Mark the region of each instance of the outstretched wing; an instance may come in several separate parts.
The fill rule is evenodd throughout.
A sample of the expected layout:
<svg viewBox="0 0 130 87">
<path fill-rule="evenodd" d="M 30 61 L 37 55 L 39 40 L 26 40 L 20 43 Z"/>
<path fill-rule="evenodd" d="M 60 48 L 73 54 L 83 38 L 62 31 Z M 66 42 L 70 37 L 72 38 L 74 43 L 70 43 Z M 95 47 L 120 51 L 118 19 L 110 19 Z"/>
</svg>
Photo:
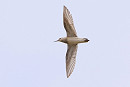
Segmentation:
<svg viewBox="0 0 130 87">
<path fill-rule="evenodd" d="M 74 26 L 72 17 L 68 9 L 64 6 L 63 15 L 64 28 L 65 28 L 67 35 L 67 37 L 77 37 L 76 31 Z"/>
<path fill-rule="evenodd" d="M 77 45 L 68 45 L 68 49 L 66 55 L 66 70 L 67 78 L 70 76 L 74 69 L 76 61 L 76 57 L 77 49 Z"/>
</svg>

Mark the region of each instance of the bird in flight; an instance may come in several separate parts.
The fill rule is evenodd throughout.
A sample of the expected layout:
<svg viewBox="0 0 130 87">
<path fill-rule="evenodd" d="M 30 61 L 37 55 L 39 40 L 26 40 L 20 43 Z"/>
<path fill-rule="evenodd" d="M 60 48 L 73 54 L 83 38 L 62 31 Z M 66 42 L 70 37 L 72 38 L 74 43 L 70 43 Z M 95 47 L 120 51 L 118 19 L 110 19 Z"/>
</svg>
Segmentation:
<svg viewBox="0 0 130 87">
<path fill-rule="evenodd" d="M 68 47 L 66 55 L 66 72 L 67 78 L 70 76 L 74 69 L 76 60 L 77 47 L 79 46 L 76 46 L 80 43 L 84 43 L 90 41 L 86 38 L 78 38 L 77 35 L 76 31 L 74 26 L 72 17 L 68 9 L 64 6 L 63 11 L 63 19 L 64 27 L 66 31 L 67 35 L 67 37 L 60 38 L 56 41 L 55 42 L 59 41 L 60 42 L 66 43 Z"/>
</svg>

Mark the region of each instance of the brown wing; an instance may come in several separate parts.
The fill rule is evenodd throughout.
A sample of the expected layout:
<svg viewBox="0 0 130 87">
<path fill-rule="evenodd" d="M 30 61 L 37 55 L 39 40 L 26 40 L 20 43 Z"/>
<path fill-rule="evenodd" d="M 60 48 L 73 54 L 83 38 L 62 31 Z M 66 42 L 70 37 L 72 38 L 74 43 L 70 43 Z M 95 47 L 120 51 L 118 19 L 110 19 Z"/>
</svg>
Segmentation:
<svg viewBox="0 0 130 87">
<path fill-rule="evenodd" d="M 76 57 L 77 49 L 77 45 L 68 45 L 68 49 L 66 55 L 66 70 L 67 78 L 70 76 L 74 69 L 76 61 Z"/>
<path fill-rule="evenodd" d="M 63 17 L 64 27 L 67 33 L 67 37 L 77 37 L 76 31 L 74 26 L 72 17 L 68 9 L 64 6 L 63 15 Z"/>
</svg>

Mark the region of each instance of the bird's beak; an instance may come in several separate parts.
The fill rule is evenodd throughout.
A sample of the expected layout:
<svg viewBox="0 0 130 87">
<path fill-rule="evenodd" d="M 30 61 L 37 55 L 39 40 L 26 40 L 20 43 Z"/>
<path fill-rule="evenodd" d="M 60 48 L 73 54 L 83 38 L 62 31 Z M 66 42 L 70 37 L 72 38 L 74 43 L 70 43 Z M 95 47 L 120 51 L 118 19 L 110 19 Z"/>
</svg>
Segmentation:
<svg viewBox="0 0 130 87">
<path fill-rule="evenodd" d="M 58 42 L 59 40 L 55 41 L 53 42 Z"/>
</svg>

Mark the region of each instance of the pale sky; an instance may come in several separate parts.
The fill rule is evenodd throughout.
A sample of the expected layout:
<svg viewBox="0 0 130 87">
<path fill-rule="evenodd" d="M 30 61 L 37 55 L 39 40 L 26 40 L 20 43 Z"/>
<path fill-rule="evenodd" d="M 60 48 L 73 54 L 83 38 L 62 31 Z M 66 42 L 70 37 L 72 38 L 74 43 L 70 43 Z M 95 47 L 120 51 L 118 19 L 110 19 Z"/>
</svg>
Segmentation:
<svg viewBox="0 0 130 87">
<path fill-rule="evenodd" d="M 130 0 L 0 0 L 0 87 L 130 87 Z M 65 44 L 52 42 L 61 37 L 65 37 L 66 33 L 63 24 L 63 7 L 64 5 L 68 8 L 71 13 L 73 17 L 74 23 L 77 33 L 79 37 L 87 38 L 90 40 L 88 43 L 78 44 L 78 50 L 76 60 L 76 65 L 74 70 L 70 77 L 67 80 L 65 69 L 65 58 L 67 47 Z"/>
</svg>

